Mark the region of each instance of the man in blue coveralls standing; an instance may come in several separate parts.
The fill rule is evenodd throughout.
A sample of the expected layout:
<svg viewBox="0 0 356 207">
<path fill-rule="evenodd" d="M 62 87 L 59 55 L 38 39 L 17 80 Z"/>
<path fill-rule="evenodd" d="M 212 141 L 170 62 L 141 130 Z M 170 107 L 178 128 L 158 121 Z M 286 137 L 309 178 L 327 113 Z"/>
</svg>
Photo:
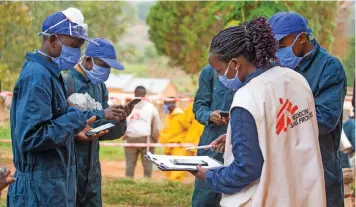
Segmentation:
<svg viewBox="0 0 356 207">
<path fill-rule="evenodd" d="M 217 75 L 213 68 L 209 65 L 202 69 L 199 81 L 199 87 L 194 100 L 193 111 L 197 121 L 206 126 L 200 139 L 199 146 L 205 145 L 209 144 L 221 135 L 226 133 L 228 120 L 220 116 L 220 111 L 229 111 L 233 97 L 233 90 L 225 87 L 219 80 Z M 193 193 L 192 202 L 192 207 L 218 207 L 220 202 L 221 194 L 216 193 L 211 191 L 205 183 L 206 182 L 196 179 L 195 182 L 195 188 Z M 197 153 L 198 156 L 210 156 L 222 162 L 223 160 L 223 154 L 221 153 L 208 150 L 200 149 Z"/>
<path fill-rule="evenodd" d="M 14 156 L 13 160 L 16 170 L 14 175 L 16 182 L 9 186 L 7 201 L 7 206 L 15 207 L 32 206 L 75 206 L 76 198 L 76 161 L 74 139 L 89 140 L 97 138 L 105 133 L 100 133 L 90 138 L 85 135 L 85 131 L 91 129 L 87 126 L 95 121 L 95 117 L 120 120 L 125 119 L 125 112 L 117 108 L 113 108 L 103 111 L 82 112 L 76 108 L 68 107 L 66 102 L 67 92 L 60 72 L 72 68 L 78 61 L 80 57 L 80 48 L 86 40 L 96 43 L 88 38 L 82 13 L 78 9 L 70 8 L 61 12 L 57 12 L 47 17 L 42 26 L 43 41 L 41 49 L 34 52 L 26 54 L 26 60 L 14 89 L 10 118 L 11 122 L 12 147 Z"/>
<path fill-rule="evenodd" d="M 338 151 L 341 134 L 343 105 L 346 92 L 346 79 L 343 67 L 339 60 L 331 55 L 323 48 L 319 44 L 311 35 L 311 31 L 308 27 L 308 21 L 302 16 L 293 12 L 280 12 L 271 17 L 269 20 L 276 38 L 279 42 L 280 49 L 277 52 L 277 56 L 280 60 L 281 65 L 295 70 L 305 77 L 311 88 L 315 101 L 315 105 L 319 131 L 319 140 L 324 170 L 327 204 L 328 207 L 339 207 L 344 206 L 343 197 L 343 176 L 338 155 Z"/>
<path fill-rule="evenodd" d="M 116 52 L 113 45 L 108 41 L 102 38 L 93 39 L 101 46 L 96 46 L 95 44 L 89 43 L 87 47 L 83 58 L 75 67 L 70 69 L 64 79 L 68 89 L 68 95 L 75 93 L 87 93 L 104 109 L 108 108 L 108 91 L 104 83 L 109 77 L 111 68 L 119 70 L 123 70 L 125 68 L 117 61 Z M 77 183 L 78 188 L 77 193 L 77 201 L 76 206 L 93 206 L 98 207 L 102 206 L 101 181 L 101 170 L 99 158 L 99 141 L 118 139 L 124 135 L 127 127 L 126 120 L 122 120 L 121 122 L 112 121 L 108 121 L 104 119 L 100 119 L 90 126 L 95 127 L 111 122 L 116 126 L 109 130 L 109 133 L 95 140 L 89 141 L 76 140 L 77 172 L 78 172 Z M 133 110 L 127 107 L 127 115 Z"/>
</svg>

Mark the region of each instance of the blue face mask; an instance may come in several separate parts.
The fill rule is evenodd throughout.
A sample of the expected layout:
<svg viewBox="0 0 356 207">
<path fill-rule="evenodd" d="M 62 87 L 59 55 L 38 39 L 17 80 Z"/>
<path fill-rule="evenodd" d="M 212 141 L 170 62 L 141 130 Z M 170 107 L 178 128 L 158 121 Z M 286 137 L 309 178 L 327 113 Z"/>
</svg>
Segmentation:
<svg viewBox="0 0 356 207">
<path fill-rule="evenodd" d="M 163 108 L 164 114 L 169 114 L 169 108 L 168 110 L 169 106 L 168 104 L 163 104 Z"/>
<path fill-rule="evenodd" d="M 54 58 L 41 51 L 37 51 L 41 54 L 50 58 L 56 64 L 60 71 L 65 70 L 69 70 L 69 69 L 74 67 L 78 62 L 80 58 L 81 54 L 81 52 L 80 48 L 74 48 L 65 46 L 56 35 L 57 39 L 61 45 L 61 53 L 59 57 Z"/>
<path fill-rule="evenodd" d="M 279 58 L 281 65 L 281 66 L 289 68 L 294 69 L 296 68 L 303 58 L 304 57 L 299 57 L 295 55 L 293 51 L 293 47 L 301 34 L 299 34 L 295 39 L 292 45 L 288 47 L 282 48 L 280 48 L 277 52 L 276 56 Z"/>
<path fill-rule="evenodd" d="M 228 79 L 226 76 L 226 75 L 228 72 L 231 61 L 230 61 L 227 67 L 224 75 L 220 75 L 218 76 L 220 81 L 225 85 L 225 87 L 235 90 L 239 89 L 243 85 L 239 78 L 238 77 L 238 70 L 237 70 L 234 78 L 232 79 Z"/>
<path fill-rule="evenodd" d="M 85 72 L 87 76 L 93 84 L 97 84 L 105 82 L 108 78 L 110 74 L 110 68 L 99 66 L 95 64 L 93 58 L 92 59 L 92 63 L 93 67 L 92 70 L 87 70 L 87 69 L 83 67 L 82 63 L 80 63 L 81 67 L 84 68 L 84 72 Z"/>
</svg>

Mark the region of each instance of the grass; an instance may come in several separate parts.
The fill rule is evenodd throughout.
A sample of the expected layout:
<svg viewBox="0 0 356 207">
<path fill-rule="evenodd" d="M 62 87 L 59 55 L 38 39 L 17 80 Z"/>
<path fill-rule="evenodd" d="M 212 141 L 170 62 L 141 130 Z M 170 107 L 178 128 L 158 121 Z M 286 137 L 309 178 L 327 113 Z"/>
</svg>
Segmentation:
<svg viewBox="0 0 356 207">
<path fill-rule="evenodd" d="M 175 207 L 183 207 L 190 206 L 192 192 L 193 188 L 193 184 L 186 184 L 167 182 L 156 182 L 158 181 L 144 179 L 137 181 L 130 179 L 122 179 L 103 177 L 103 206 L 132 207 L 164 207 L 168 206 Z M 124 148 L 122 147 L 100 146 L 100 159 L 103 161 L 123 161 L 125 158 Z M 0 142 L 0 163 L 12 163 L 12 154 L 11 143 L 6 143 Z M 0 138 L 10 139 L 10 132 L 9 125 L 6 124 L 0 127 Z M 0 203 L 0 207 L 6 207 L 6 195 L 5 193 L 1 196 Z M 161 148 L 156 148 L 156 154 L 163 154 L 163 149 Z M 122 142 L 121 140 L 109 141 L 118 143 Z"/>
<path fill-rule="evenodd" d="M 6 207 L 6 198 L 5 200 L 6 195 L 2 195 L 2 196 L 0 200 L 0 207 Z"/>
<path fill-rule="evenodd" d="M 119 161 L 125 160 L 125 155 L 124 148 L 122 147 L 103 146 L 102 146 L 100 148 L 100 160 L 103 161 L 108 161 L 112 160 Z"/>
<path fill-rule="evenodd" d="M 5 163 L 7 164 L 12 163 L 12 152 L 11 143 L 4 143 L 0 142 L 0 165 Z"/>
<path fill-rule="evenodd" d="M 168 182 L 158 182 L 146 180 L 135 181 L 131 179 L 121 179 L 103 178 L 103 206 L 128 207 L 168 207 L 166 206 L 175 207 L 186 207 L 190 206 L 192 192 L 193 188 L 193 184 L 184 184 Z M 2 195 L 0 202 L 0 207 L 5 207 L 6 201 L 6 195 Z"/>
<path fill-rule="evenodd" d="M 139 207 L 143 206 L 152 207 L 164 207 L 168 206 L 175 207 L 181 207 L 190 206 L 191 197 L 193 188 L 193 184 L 186 184 L 167 182 L 156 182 L 148 180 L 144 180 L 136 181 L 129 179 L 119 179 L 121 180 L 106 178 L 103 184 L 103 198 L 104 206 L 134 206 Z"/>
<path fill-rule="evenodd" d="M 8 122 L 3 123 L 5 124 L 0 125 L 0 139 L 9 139 L 11 138 L 10 123 Z"/>
<path fill-rule="evenodd" d="M 102 146 L 100 148 L 100 159 L 104 161 L 111 161 L 109 160 L 121 161 L 125 160 L 125 155 L 124 148 L 122 147 Z M 0 139 L 11 139 L 10 126 L 9 122 L 6 122 L 2 125 L 0 125 Z M 12 153 L 11 147 L 11 143 L 6 143 L 0 142 L 0 161 L 3 162 L 4 156 L 5 154 L 8 155 Z M 157 148 L 156 153 L 160 154 L 164 153 L 162 148 Z M 117 139 L 119 140 L 113 140 L 108 142 L 122 143 L 122 139 Z"/>
</svg>

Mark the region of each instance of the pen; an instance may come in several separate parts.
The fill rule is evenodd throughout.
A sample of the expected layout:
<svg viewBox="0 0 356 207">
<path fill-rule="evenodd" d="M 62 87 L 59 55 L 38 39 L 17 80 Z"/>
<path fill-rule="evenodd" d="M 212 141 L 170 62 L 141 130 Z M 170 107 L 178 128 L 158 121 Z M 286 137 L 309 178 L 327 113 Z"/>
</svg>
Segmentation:
<svg viewBox="0 0 356 207">
<path fill-rule="evenodd" d="M 212 147 L 212 145 L 202 145 L 204 146 L 199 146 L 186 148 L 187 151 L 190 151 L 196 149 L 208 149 Z"/>
</svg>

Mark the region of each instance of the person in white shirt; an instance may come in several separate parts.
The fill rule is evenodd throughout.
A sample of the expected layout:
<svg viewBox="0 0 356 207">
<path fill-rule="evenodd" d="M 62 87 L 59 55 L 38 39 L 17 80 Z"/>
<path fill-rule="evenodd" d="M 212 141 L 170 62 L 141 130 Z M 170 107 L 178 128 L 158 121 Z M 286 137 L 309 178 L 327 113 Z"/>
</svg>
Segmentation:
<svg viewBox="0 0 356 207">
<path fill-rule="evenodd" d="M 127 130 L 124 139 L 128 143 L 157 143 L 159 136 L 159 126 L 160 120 L 158 112 L 155 106 L 151 103 L 145 100 L 143 100 L 135 105 L 134 109 L 130 115 L 127 119 Z M 138 156 L 141 156 L 141 160 L 144 168 L 144 177 L 151 177 L 152 173 L 152 163 L 144 158 L 144 156 L 148 150 L 152 153 L 154 152 L 154 147 L 125 147 L 126 167 L 126 177 L 134 177 L 135 166 L 137 162 Z M 135 97 L 145 97 L 147 92 L 143 86 L 138 86 L 135 90 Z"/>
</svg>

